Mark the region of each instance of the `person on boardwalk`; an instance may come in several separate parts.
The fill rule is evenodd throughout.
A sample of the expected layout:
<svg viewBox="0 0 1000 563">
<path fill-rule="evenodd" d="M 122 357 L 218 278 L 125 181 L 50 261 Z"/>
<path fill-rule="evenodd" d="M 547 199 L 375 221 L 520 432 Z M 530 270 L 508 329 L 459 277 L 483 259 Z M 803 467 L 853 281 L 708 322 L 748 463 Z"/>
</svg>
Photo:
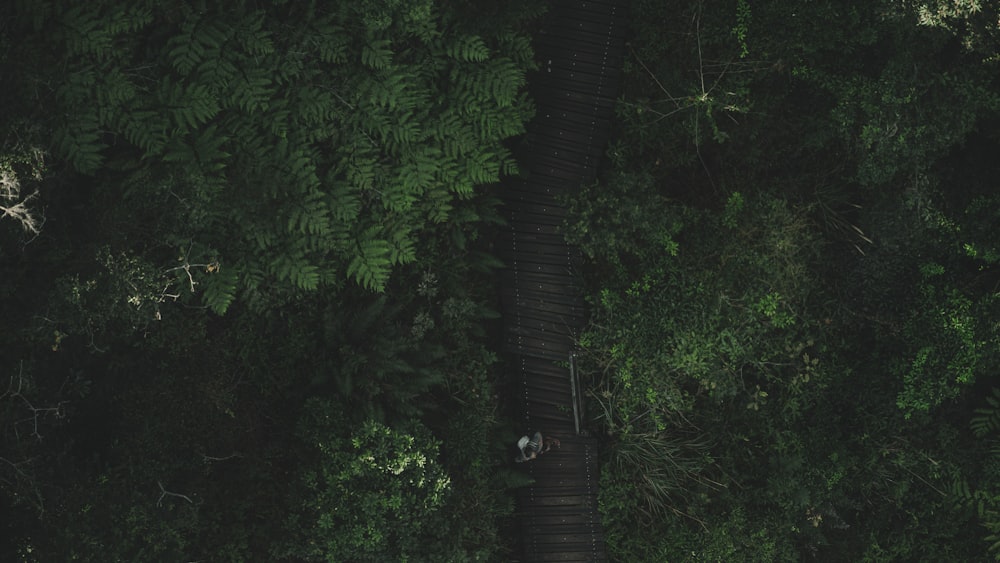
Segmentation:
<svg viewBox="0 0 1000 563">
<path fill-rule="evenodd" d="M 550 450 L 552 446 L 560 447 L 560 442 L 557 438 L 545 437 L 540 432 L 536 431 L 531 438 L 527 435 L 521 437 L 518 441 L 517 445 L 520 452 L 519 456 L 515 458 L 515 462 L 521 463 L 532 460 Z"/>
</svg>

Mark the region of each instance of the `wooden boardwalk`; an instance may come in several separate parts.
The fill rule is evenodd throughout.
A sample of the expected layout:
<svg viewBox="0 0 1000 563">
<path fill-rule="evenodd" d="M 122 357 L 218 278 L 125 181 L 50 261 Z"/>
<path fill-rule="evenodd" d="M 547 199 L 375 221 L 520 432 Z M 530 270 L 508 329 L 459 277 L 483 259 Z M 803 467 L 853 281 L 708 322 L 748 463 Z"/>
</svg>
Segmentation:
<svg viewBox="0 0 1000 563">
<path fill-rule="evenodd" d="M 536 430 L 561 438 L 562 447 L 520 467 L 534 478 L 536 484 L 518 491 L 518 508 L 524 561 L 607 561 L 597 499 L 599 477 L 596 440 L 579 434 L 579 419 L 583 406 L 572 375 L 571 362 L 575 339 L 586 322 L 586 311 L 577 272 L 582 257 L 577 249 L 566 244 L 560 230 L 567 211 L 559 201 L 577 191 L 580 185 L 593 180 L 604 153 L 618 87 L 623 50 L 627 0 L 554 0 L 535 45 L 541 69 L 528 80 L 539 111 L 528 129 L 525 152 L 520 157 L 527 177 L 507 180 L 501 191 L 510 226 L 496 246 L 507 265 L 501 282 L 505 332 L 505 360 L 518 385 L 523 431 Z"/>
</svg>

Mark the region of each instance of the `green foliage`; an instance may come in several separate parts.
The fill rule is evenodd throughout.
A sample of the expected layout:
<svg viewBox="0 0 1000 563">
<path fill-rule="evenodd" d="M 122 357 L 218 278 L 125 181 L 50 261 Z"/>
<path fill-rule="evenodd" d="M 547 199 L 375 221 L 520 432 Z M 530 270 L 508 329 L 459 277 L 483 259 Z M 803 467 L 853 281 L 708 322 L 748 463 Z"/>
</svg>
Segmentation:
<svg viewBox="0 0 1000 563">
<path fill-rule="evenodd" d="M 535 65 L 524 22 L 537 6 L 484 20 L 463 15 L 465 6 L 433 2 L 235 3 L 222 7 L 195 2 L 15 2 L 1 25 L 0 51 L 9 85 L 0 94 L 0 165 L 6 218 L 35 217 L 39 229 L 0 229 L 0 314 L 7 324 L 7 370 L 23 371 L 23 391 L 0 392 L 0 560 L 265 560 L 277 557 L 392 560 L 495 561 L 510 559 L 511 488 L 525 483 L 504 468 L 504 421 L 496 403 L 497 358 L 486 345 L 497 259 L 487 252 L 499 204 L 485 185 L 517 170 L 505 141 L 520 132 L 533 110 L 524 90 L 526 71 Z M 303 405 L 357 417 L 320 442 L 292 437 Z M 402 466 L 372 465 L 356 448 L 364 448 Z M 367 519 L 364 524 L 336 511 L 346 505 Z M 346 432 L 368 421 L 356 447 Z M 6 198 L 15 177 L 20 197 Z M 395 468 L 416 482 L 398 481 Z"/>
<path fill-rule="evenodd" d="M 288 533 L 295 539 L 289 552 L 275 554 L 284 557 L 292 556 L 309 560 L 409 561 L 424 560 L 432 554 L 444 560 L 456 560 L 454 550 L 436 551 L 446 544 L 447 532 L 440 524 L 441 518 L 437 515 L 444 505 L 450 490 L 450 480 L 436 461 L 438 445 L 425 432 L 403 433 L 369 420 L 345 437 L 344 420 L 336 420 L 337 406 L 318 400 L 306 404 L 301 432 L 302 437 L 313 444 L 319 453 L 318 467 L 305 467 L 299 475 L 304 514 L 295 516 L 286 524 Z"/>
<path fill-rule="evenodd" d="M 986 452 L 986 470 L 979 474 L 967 467 L 954 469 L 948 493 L 951 499 L 959 510 L 973 514 L 988 534 L 983 538 L 989 545 L 989 550 L 995 559 L 1000 559 L 1000 496 L 997 492 L 996 481 L 996 471 L 1000 464 L 1000 448 L 997 443 L 998 431 L 1000 427 L 1000 390 L 993 388 L 991 396 L 985 397 L 986 405 L 975 409 L 969 424 L 977 440 L 978 450 Z M 977 483 L 973 481 L 978 476 Z"/>
<path fill-rule="evenodd" d="M 989 436 L 996 435 L 1000 430 L 1000 389 L 994 388 L 991 396 L 986 397 L 987 406 L 975 409 L 973 418 L 970 422 L 970 426 L 977 438 L 985 438 Z"/>
<path fill-rule="evenodd" d="M 1000 27 L 997 23 L 997 8 L 993 5 L 972 0 L 960 0 L 949 2 L 938 0 L 920 0 L 913 3 L 919 25 L 943 28 L 961 40 L 963 47 L 981 54 L 985 57 L 996 60 L 1000 46 Z"/>
<path fill-rule="evenodd" d="M 906 412 L 908 417 L 917 411 L 925 412 L 947 400 L 955 399 L 964 387 L 969 386 L 982 376 L 993 344 L 997 342 L 995 336 L 987 337 L 987 327 L 981 327 L 971 301 L 956 291 L 943 296 L 932 285 L 922 287 L 920 308 L 907 327 L 908 341 L 915 343 L 928 339 L 917 351 L 901 377 L 904 387 L 897 401 L 900 408 Z M 978 309 L 988 309 L 988 304 L 983 302 Z"/>
<path fill-rule="evenodd" d="M 131 9 L 88 10 L 78 7 L 60 13 L 59 19 L 45 12 L 24 15 L 38 27 L 74 30 L 51 35 L 51 47 L 37 52 L 65 52 L 74 70 L 24 112 L 54 130 L 54 152 L 78 172 L 94 175 L 106 165 L 118 170 L 155 170 L 158 175 L 179 180 L 184 172 L 199 173 L 219 188 L 210 198 L 196 198 L 206 213 L 227 208 L 227 235 L 219 236 L 221 224 L 174 224 L 173 229 L 216 248 L 237 281 L 237 294 L 255 304 L 266 295 L 337 286 L 346 278 L 369 290 L 382 291 L 394 267 L 415 261 L 419 253 L 418 241 L 431 222 L 444 222 L 459 201 L 468 198 L 476 186 L 495 182 L 515 168 L 502 140 L 520 133 L 533 108 L 523 92 L 525 70 L 532 64 L 523 35 L 507 25 L 470 33 L 429 2 L 416 5 L 387 2 L 363 11 L 347 4 L 321 9 L 315 6 L 255 8 L 245 5 L 223 13 L 181 3 L 170 10 L 141 5 Z M 183 202 L 196 203 L 182 184 L 164 187 Z M 44 35 L 27 35 L 24 52 L 45 44 Z M 112 186 L 121 179 L 105 178 Z"/>
<path fill-rule="evenodd" d="M 611 553 L 618 560 L 984 560 L 989 554 L 978 521 L 994 536 L 993 492 L 998 475 L 990 430 L 994 425 L 990 404 L 973 414 L 978 389 L 992 387 L 1000 346 L 997 338 L 995 173 L 997 93 L 993 8 L 975 14 L 966 4 L 883 2 L 863 10 L 848 2 L 788 3 L 728 1 L 720 4 L 635 2 L 622 95 L 617 108 L 619 134 L 608 151 L 613 170 L 572 198 L 568 234 L 591 259 L 592 327 L 580 338 L 593 401 L 601 406 L 595 423 L 608 437 L 600 499 Z"/>
</svg>

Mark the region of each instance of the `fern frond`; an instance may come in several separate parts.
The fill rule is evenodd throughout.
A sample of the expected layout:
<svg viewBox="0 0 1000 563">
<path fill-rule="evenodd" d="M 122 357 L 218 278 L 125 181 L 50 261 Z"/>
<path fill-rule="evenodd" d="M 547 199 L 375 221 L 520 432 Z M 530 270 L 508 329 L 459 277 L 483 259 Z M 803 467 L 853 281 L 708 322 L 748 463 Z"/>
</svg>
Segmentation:
<svg viewBox="0 0 1000 563">
<path fill-rule="evenodd" d="M 113 45 L 112 37 L 107 28 L 100 19 L 96 10 L 84 3 L 82 3 L 59 14 L 59 22 L 69 55 L 96 54 L 100 59 L 109 53 Z"/>
<path fill-rule="evenodd" d="M 446 53 L 451 57 L 457 60 L 465 62 L 481 62 L 487 60 L 490 55 L 490 51 L 481 37 L 472 35 L 459 38 L 446 46 Z"/>
<path fill-rule="evenodd" d="M 427 203 L 425 207 L 427 211 L 428 220 L 434 223 L 443 223 L 448 220 L 453 209 L 452 204 L 452 196 L 446 189 L 440 187 L 430 190 L 425 194 L 424 198 Z M 452 185 L 450 182 L 444 185 Z M 471 190 L 471 186 L 467 189 Z"/>
<path fill-rule="evenodd" d="M 79 113 L 53 132 L 53 138 L 55 151 L 66 160 L 76 170 L 84 174 L 93 174 L 99 168 L 103 161 L 101 153 L 106 146 L 100 139 L 99 119 L 96 111 Z"/>
<path fill-rule="evenodd" d="M 194 130 L 214 117 L 220 110 L 219 101 L 206 85 L 198 83 L 185 84 L 172 80 L 168 77 L 164 77 L 159 86 L 159 100 L 170 116 L 173 123 L 182 130 Z"/>
<path fill-rule="evenodd" d="M 498 36 L 498 44 L 502 53 L 513 60 L 520 66 L 525 67 L 529 70 L 534 70 L 538 67 L 534 60 L 535 53 L 530 41 L 529 37 L 510 31 L 506 31 Z"/>
<path fill-rule="evenodd" d="M 338 179 L 331 174 L 327 181 L 329 186 L 328 198 L 329 202 L 328 206 L 334 221 L 342 225 L 353 225 L 360 214 L 362 205 L 358 192 L 348 183 Z"/>
<path fill-rule="evenodd" d="M 332 231 L 330 220 L 330 211 L 326 204 L 325 197 L 322 193 L 313 192 L 291 203 L 292 207 L 288 213 L 287 226 L 288 233 L 296 232 L 306 235 L 312 235 L 311 240 L 321 240 Z"/>
<path fill-rule="evenodd" d="M 235 299 L 238 276 L 234 268 L 221 267 L 218 271 L 209 275 L 203 282 L 204 292 L 202 296 L 202 302 L 216 314 L 221 316 L 226 312 Z"/>
<path fill-rule="evenodd" d="M 974 414 L 970 422 L 970 426 L 976 437 L 983 438 L 996 434 L 1000 429 L 1000 388 L 993 388 L 991 396 L 986 397 L 987 406 L 975 409 Z"/>
<path fill-rule="evenodd" d="M 310 262 L 304 253 L 289 249 L 286 249 L 271 265 L 272 270 L 279 280 L 289 281 L 297 288 L 305 290 L 316 290 L 321 282 L 321 273 L 318 266 Z"/>
<path fill-rule="evenodd" d="M 251 56 L 258 57 L 274 53 L 274 45 L 270 31 L 264 29 L 265 13 L 260 9 L 245 16 L 238 22 L 234 34 L 237 42 L 244 51 Z"/>
<path fill-rule="evenodd" d="M 229 141 L 228 137 L 218 132 L 218 127 L 214 124 L 208 127 L 197 136 L 194 141 L 193 150 L 198 162 L 202 165 L 203 169 L 217 171 L 225 167 L 227 158 L 231 155 L 221 149 Z"/>
<path fill-rule="evenodd" d="M 148 110 L 135 110 L 130 112 L 118 112 L 118 122 L 113 125 L 122 132 L 128 142 L 139 148 L 148 156 L 161 153 L 167 141 L 165 132 L 168 128 L 168 123 L 159 112 Z"/>
<path fill-rule="evenodd" d="M 117 6 L 107 19 L 107 29 L 110 34 L 115 35 L 138 32 L 153 22 L 153 14 L 151 9 L 147 6 L 143 6 L 139 4 L 131 5 Z"/>
<path fill-rule="evenodd" d="M 175 70 L 183 76 L 187 76 L 206 59 L 217 57 L 221 47 L 233 33 L 232 28 L 221 18 L 203 18 L 193 13 L 181 24 L 181 32 L 168 40 L 166 45 L 168 59 Z"/>
<path fill-rule="evenodd" d="M 342 27 L 328 23 L 320 23 L 313 26 L 313 32 L 310 36 L 310 45 L 316 52 L 323 63 L 342 64 L 347 62 L 348 54 L 349 36 Z"/>
<path fill-rule="evenodd" d="M 387 39 L 376 39 L 368 42 L 362 47 L 361 58 L 362 64 L 372 69 L 381 70 L 387 69 L 391 66 L 393 54 L 391 47 L 391 41 Z"/>
<path fill-rule="evenodd" d="M 269 106 L 269 102 L 274 93 L 271 79 L 264 68 L 254 68 L 243 72 L 233 86 L 233 90 L 228 104 L 232 107 L 238 107 L 248 114 L 252 115 L 258 112 L 266 110 Z"/>
<path fill-rule="evenodd" d="M 392 231 L 391 244 L 389 258 L 391 265 L 397 265 L 410 263 L 416 260 L 416 242 L 411 235 L 409 229 L 402 227 L 398 227 Z"/>
<path fill-rule="evenodd" d="M 366 289 L 380 292 L 384 290 L 390 274 L 392 264 L 390 259 L 391 247 L 387 240 L 375 238 L 366 238 L 358 242 L 355 256 L 351 260 L 348 266 L 347 273 L 349 277 L 353 277 L 356 282 Z M 374 234 L 370 228 L 366 235 Z"/>
</svg>

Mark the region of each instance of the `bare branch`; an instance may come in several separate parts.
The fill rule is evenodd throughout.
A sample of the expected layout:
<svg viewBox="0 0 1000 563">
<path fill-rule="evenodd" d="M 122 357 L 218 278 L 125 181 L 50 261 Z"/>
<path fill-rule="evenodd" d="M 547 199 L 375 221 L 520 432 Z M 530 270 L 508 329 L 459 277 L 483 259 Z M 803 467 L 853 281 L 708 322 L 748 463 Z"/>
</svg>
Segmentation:
<svg viewBox="0 0 1000 563">
<path fill-rule="evenodd" d="M 50 414 L 59 419 L 65 418 L 66 414 L 64 407 L 69 401 L 60 401 L 53 407 L 35 407 L 29 399 L 25 396 L 23 392 L 25 388 L 26 381 L 23 375 L 23 362 L 21 362 L 20 370 L 17 376 L 11 376 L 7 390 L 0 396 L 0 400 L 10 397 L 12 399 L 20 399 L 32 414 L 32 416 L 16 421 L 13 426 L 15 434 L 19 439 L 20 434 L 17 428 L 19 424 L 26 422 L 31 422 L 32 426 L 32 436 L 41 441 L 43 437 L 39 431 L 39 418 Z M 15 377 L 17 382 L 15 387 Z"/>
<path fill-rule="evenodd" d="M 188 496 L 183 494 L 175 493 L 168 491 L 163 487 L 162 482 L 158 481 L 158 485 L 161 491 L 161 494 L 157 501 L 156 506 L 161 508 L 163 499 L 168 496 L 174 497 L 181 498 L 185 500 L 190 504 L 194 504 L 193 500 Z"/>
<path fill-rule="evenodd" d="M 201 263 L 193 264 L 189 262 L 189 258 L 191 251 L 192 244 L 182 259 L 184 263 L 178 266 L 164 270 L 164 273 L 174 272 L 182 269 L 188 277 L 190 292 L 194 294 L 197 283 L 193 278 L 190 268 L 204 268 L 208 273 L 217 272 L 220 268 L 219 262 L 214 260 L 208 263 Z M 166 293 L 165 288 L 160 298 L 164 299 L 169 297 L 175 300 L 180 296 Z"/>
<path fill-rule="evenodd" d="M 36 191 L 19 201 L 8 206 L 4 206 L 0 205 L 1 218 L 10 218 L 15 221 L 20 222 L 25 231 L 29 232 L 36 235 L 39 234 L 42 223 L 35 215 L 28 203 L 37 197 L 38 192 Z M 4 199 L 14 200 L 15 199 L 5 195 Z"/>
<path fill-rule="evenodd" d="M 215 461 L 224 461 L 235 458 L 241 458 L 244 456 L 240 453 L 234 451 L 233 453 L 227 456 L 223 457 L 218 457 L 202 454 L 203 462 L 207 464 L 207 463 Z"/>
</svg>

